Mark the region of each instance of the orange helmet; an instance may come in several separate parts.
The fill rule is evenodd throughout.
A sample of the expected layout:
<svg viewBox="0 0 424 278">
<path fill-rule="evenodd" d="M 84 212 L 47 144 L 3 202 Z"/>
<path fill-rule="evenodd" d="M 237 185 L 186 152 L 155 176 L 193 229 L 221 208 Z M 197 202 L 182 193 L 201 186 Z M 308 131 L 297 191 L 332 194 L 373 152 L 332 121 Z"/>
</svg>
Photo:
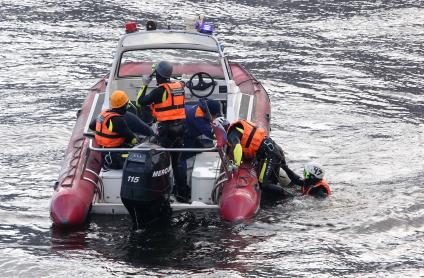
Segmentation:
<svg viewBox="0 0 424 278">
<path fill-rule="evenodd" d="M 129 99 L 127 95 L 124 91 L 118 90 L 116 91 L 114 91 L 110 98 L 110 106 L 113 108 L 120 108 L 128 103 Z"/>
</svg>

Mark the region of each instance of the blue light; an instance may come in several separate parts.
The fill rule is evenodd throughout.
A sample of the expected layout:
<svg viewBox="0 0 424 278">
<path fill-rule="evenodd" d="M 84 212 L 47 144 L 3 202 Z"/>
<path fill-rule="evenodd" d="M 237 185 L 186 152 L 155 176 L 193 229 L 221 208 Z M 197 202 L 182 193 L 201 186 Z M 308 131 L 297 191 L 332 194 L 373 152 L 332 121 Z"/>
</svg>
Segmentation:
<svg viewBox="0 0 424 278">
<path fill-rule="evenodd" d="M 199 32 L 201 33 L 208 34 L 212 34 L 214 30 L 214 26 L 213 23 L 208 22 L 204 22 L 203 24 L 202 22 L 199 28 Z"/>
</svg>

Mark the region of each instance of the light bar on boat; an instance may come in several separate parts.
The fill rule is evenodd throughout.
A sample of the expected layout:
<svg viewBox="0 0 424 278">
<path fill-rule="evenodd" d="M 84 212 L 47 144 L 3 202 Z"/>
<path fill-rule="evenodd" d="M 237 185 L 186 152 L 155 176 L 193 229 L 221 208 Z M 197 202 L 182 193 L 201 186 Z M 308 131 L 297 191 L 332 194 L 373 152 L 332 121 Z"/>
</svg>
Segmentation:
<svg viewBox="0 0 424 278">
<path fill-rule="evenodd" d="M 136 22 L 129 22 L 125 24 L 125 31 L 128 35 L 128 33 L 133 33 L 137 31 L 138 31 L 138 27 Z"/>
<path fill-rule="evenodd" d="M 209 22 L 203 22 L 205 23 L 201 23 L 198 29 L 199 32 L 201 33 L 208 34 L 212 34 L 214 30 L 214 26 L 213 23 Z"/>
</svg>

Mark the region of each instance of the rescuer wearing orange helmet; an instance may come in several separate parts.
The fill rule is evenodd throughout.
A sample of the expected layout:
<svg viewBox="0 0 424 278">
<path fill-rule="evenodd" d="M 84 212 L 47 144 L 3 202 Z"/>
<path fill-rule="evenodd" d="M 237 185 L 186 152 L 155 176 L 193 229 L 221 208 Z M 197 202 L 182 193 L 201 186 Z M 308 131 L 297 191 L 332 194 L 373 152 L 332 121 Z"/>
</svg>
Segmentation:
<svg viewBox="0 0 424 278">
<path fill-rule="evenodd" d="M 185 97 L 184 85 L 179 81 L 173 82 L 169 81 L 172 75 L 173 68 L 172 64 L 167 61 L 160 61 L 154 69 L 158 86 L 147 95 L 143 93 L 137 100 L 137 106 L 140 107 L 150 105 L 152 109 L 153 116 L 158 123 L 158 131 L 157 138 L 160 145 L 166 148 L 179 148 L 183 147 L 183 140 L 185 129 L 185 121 L 186 117 L 184 101 Z M 172 166 L 176 185 L 175 194 L 179 201 L 187 201 L 190 197 L 190 189 L 187 185 L 187 174 L 183 171 L 177 169 L 181 159 L 181 152 L 171 152 Z"/>
<path fill-rule="evenodd" d="M 298 176 L 287 166 L 284 153 L 280 146 L 271 139 L 263 128 L 258 127 L 254 124 L 245 120 L 238 120 L 229 126 L 227 132 L 228 148 L 228 153 L 233 160 L 236 167 L 240 166 L 242 159 L 251 160 L 258 163 L 258 180 L 262 187 L 260 188 L 277 193 L 274 189 L 276 189 L 274 185 L 278 183 L 279 171 L 282 168 L 294 184 L 301 186 L 300 192 L 305 195 L 312 195 L 318 197 L 327 197 L 331 192 L 327 182 L 323 178 L 324 171 L 320 167 L 315 164 L 306 164 L 304 172 L 304 180 Z M 285 194 L 285 191 L 280 189 L 278 193 Z"/>
<path fill-rule="evenodd" d="M 90 124 L 91 129 L 95 130 L 95 139 L 97 144 L 106 148 L 115 148 L 132 146 L 138 143 L 137 137 L 128 126 L 124 115 L 126 114 L 127 106 L 129 99 L 127 95 L 124 91 L 118 90 L 113 92 L 110 98 L 110 109 L 104 110 L 100 113 L 95 121 Z M 123 167 L 124 160 L 122 157 L 122 153 L 110 152 L 103 157 L 110 168 L 119 169 Z"/>
</svg>

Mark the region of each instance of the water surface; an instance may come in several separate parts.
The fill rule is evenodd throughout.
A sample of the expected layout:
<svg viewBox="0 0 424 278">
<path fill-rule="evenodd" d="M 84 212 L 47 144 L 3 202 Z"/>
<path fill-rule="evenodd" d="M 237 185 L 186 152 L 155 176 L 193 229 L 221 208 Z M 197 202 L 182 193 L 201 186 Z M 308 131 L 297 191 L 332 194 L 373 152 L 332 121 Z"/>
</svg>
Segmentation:
<svg viewBox="0 0 424 278">
<path fill-rule="evenodd" d="M 424 3 L 419 1 L 134 1 L 127 3 L 120 1 L 15 1 L 3 0 L 0 7 L 0 70 L 2 147 L 0 151 L 0 277 L 93 277 L 151 276 L 238 277 L 399 277 L 424 275 L 424 194 L 422 189 L 424 178 L 424 98 L 421 91 L 424 86 Z M 272 101 L 272 136 L 286 150 L 289 166 L 299 173 L 305 162 L 316 161 L 324 166 L 334 195 L 324 201 L 302 198 L 266 204 L 253 222 L 232 226 L 221 222 L 214 213 L 176 215 L 169 230 L 132 233 L 128 217 L 95 217 L 82 229 L 65 232 L 53 229 L 49 217 L 49 203 L 76 115 L 90 87 L 109 70 L 121 27 L 126 21 L 156 19 L 162 27 L 168 24 L 182 28 L 185 18 L 202 13 L 218 24 L 217 37 L 222 40 L 231 59 L 241 63 L 257 77 L 268 91 Z"/>
</svg>

